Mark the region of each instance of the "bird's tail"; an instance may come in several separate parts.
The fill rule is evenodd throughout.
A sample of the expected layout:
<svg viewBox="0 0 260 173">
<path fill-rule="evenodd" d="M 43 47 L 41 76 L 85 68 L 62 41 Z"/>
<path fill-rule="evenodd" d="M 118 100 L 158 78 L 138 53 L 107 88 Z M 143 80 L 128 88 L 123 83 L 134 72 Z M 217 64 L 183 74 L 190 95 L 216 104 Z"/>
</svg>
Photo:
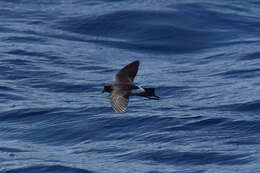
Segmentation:
<svg viewBox="0 0 260 173">
<path fill-rule="evenodd" d="M 158 100 L 160 97 L 155 95 L 155 88 L 143 88 L 145 91 L 141 93 L 139 93 L 136 95 L 146 97 L 150 99 L 154 99 Z"/>
</svg>

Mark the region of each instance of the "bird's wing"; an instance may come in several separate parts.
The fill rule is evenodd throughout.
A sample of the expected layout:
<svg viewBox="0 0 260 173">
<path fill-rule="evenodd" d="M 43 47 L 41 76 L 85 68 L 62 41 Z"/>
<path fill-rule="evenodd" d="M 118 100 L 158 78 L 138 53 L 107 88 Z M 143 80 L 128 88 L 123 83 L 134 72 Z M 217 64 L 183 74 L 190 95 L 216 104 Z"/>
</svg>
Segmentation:
<svg viewBox="0 0 260 173">
<path fill-rule="evenodd" d="M 140 63 L 139 61 L 135 61 L 127 65 L 119 71 L 116 75 L 116 83 L 133 83 L 135 77 L 138 71 L 138 68 Z"/>
<path fill-rule="evenodd" d="M 124 113 L 126 110 L 128 106 L 129 98 L 129 91 L 121 89 L 114 89 L 111 93 L 110 98 L 110 102 L 114 110 L 118 113 Z"/>
</svg>

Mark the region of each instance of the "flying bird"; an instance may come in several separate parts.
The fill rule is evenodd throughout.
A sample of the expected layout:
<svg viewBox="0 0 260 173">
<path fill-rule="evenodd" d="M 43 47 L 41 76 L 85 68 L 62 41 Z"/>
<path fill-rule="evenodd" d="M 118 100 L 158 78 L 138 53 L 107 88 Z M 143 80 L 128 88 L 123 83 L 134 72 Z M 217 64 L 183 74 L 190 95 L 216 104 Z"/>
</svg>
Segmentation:
<svg viewBox="0 0 260 173">
<path fill-rule="evenodd" d="M 110 102 L 112 106 L 113 109 L 118 113 L 124 113 L 126 110 L 128 106 L 129 98 L 131 96 L 140 96 L 145 97 L 149 99 L 152 99 L 159 100 L 160 97 L 156 96 L 155 93 L 155 88 L 143 88 L 139 86 L 138 86 L 134 83 L 134 79 L 138 71 L 138 68 L 140 63 L 139 61 L 135 61 L 127 65 L 118 72 L 116 73 L 115 78 L 115 82 L 111 84 L 106 84 L 103 89 L 103 93 L 106 92 L 110 93 Z"/>
</svg>

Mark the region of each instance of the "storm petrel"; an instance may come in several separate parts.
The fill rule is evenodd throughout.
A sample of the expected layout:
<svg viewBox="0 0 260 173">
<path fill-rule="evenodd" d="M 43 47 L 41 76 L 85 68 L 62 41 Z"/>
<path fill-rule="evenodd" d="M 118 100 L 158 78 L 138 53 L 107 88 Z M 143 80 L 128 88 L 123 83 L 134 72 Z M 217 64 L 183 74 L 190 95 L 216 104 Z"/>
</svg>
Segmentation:
<svg viewBox="0 0 260 173">
<path fill-rule="evenodd" d="M 138 71 L 138 68 L 140 63 L 139 61 L 135 61 L 122 68 L 115 76 L 115 82 L 111 84 L 107 84 L 104 86 L 103 93 L 106 92 L 110 93 L 110 102 L 114 110 L 118 113 L 124 113 L 126 110 L 128 106 L 129 98 L 131 96 L 140 96 L 145 97 L 151 99 L 159 100 L 159 97 L 155 95 L 155 89 L 153 88 L 143 88 L 138 86 L 134 83 L 134 79 Z"/>
</svg>

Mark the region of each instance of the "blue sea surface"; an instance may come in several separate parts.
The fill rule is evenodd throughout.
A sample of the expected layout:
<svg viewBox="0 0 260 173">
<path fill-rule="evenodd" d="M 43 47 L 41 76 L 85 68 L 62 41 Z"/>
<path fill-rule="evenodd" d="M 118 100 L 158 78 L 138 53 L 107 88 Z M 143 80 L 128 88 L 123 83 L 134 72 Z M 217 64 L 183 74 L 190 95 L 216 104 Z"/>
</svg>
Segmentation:
<svg viewBox="0 0 260 173">
<path fill-rule="evenodd" d="M 204 0 L 57 0 L 0 0 L 0 173 L 184 173 L 260 173 L 260 0 L 222 0 L 216 1 Z M 103 84 L 113 82 L 115 73 L 130 62 L 140 60 L 141 64 L 134 82 L 144 87 L 154 87 L 161 100 L 151 100 L 143 98 L 131 98 L 127 112 L 123 114 L 116 114 L 111 107 L 108 94 L 102 94 Z"/>
</svg>

